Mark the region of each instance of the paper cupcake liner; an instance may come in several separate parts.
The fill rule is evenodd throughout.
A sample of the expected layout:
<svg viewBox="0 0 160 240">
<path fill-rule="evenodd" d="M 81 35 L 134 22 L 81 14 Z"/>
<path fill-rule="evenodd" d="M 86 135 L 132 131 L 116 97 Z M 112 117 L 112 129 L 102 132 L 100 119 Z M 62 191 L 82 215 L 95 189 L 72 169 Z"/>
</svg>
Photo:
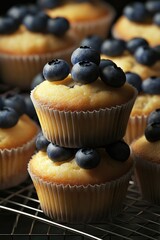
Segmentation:
<svg viewBox="0 0 160 240">
<path fill-rule="evenodd" d="M 60 185 L 50 182 L 45 181 L 32 173 L 28 164 L 28 171 L 37 192 L 41 207 L 45 215 L 49 216 L 50 218 L 60 222 L 77 222 L 81 223 L 87 222 L 98 221 L 111 218 L 121 212 L 129 183 L 134 167 L 133 167 L 123 176 L 116 180 L 107 183 L 101 184 L 82 186 L 84 185 L 76 186 L 66 185 L 60 184 Z"/>
<path fill-rule="evenodd" d="M 0 189 L 6 189 L 17 185 L 24 181 L 28 176 L 27 165 L 31 157 L 35 150 L 35 136 L 32 140 L 20 147 L 16 148 L 0 150 Z"/>
<path fill-rule="evenodd" d="M 90 35 L 94 34 L 98 35 L 103 38 L 107 37 L 108 34 L 112 23 L 114 19 L 116 14 L 115 15 L 115 10 L 110 5 L 105 3 L 105 7 L 106 5 L 108 9 L 108 14 L 98 19 L 98 18 L 94 20 L 84 22 L 72 23 L 71 21 L 71 26 L 74 31 L 76 32 L 80 39 L 82 39 Z"/>
<path fill-rule="evenodd" d="M 48 107 L 42 105 L 35 100 L 33 96 L 34 89 L 31 93 L 31 98 L 35 108 L 44 136 L 50 141 L 58 145 L 66 147 L 85 147 L 83 146 L 94 147 L 104 146 L 107 144 L 114 142 L 123 138 L 125 134 L 128 121 L 130 113 L 136 98 L 137 93 L 135 90 L 135 94 L 131 100 L 124 104 L 115 107 L 103 109 L 92 111 L 69 112 L 55 110 Z"/>
<path fill-rule="evenodd" d="M 130 117 L 128 123 L 125 136 L 124 139 L 128 144 L 132 144 L 130 143 L 139 137 L 143 135 L 146 127 L 148 116 L 146 115 L 142 115 L 140 116 L 136 116 L 132 117 L 132 116 Z"/>
<path fill-rule="evenodd" d="M 43 68 L 46 63 L 54 58 L 61 58 L 67 61 L 70 61 L 70 56 L 73 51 L 75 48 L 75 46 L 73 46 L 69 48 L 64 50 L 60 50 L 56 52 L 52 53 L 38 55 L 24 56 L 16 56 L 4 54 L 0 54 L 0 72 L 2 81 L 7 84 L 18 87 L 23 90 L 28 90 L 34 77 L 41 72 L 42 72 Z"/>
<path fill-rule="evenodd" d="M 135 177 L 136 181 L 135 182 L 138 186 L 142 195 L 142 197 L 146 200 L 155 204 L 160 204 L 160 183 L 159 185 L 160 179 L 160 165 L 157 163 L 150 162 L 144 159 L 139 158 L 134 156 L 136 163 L 135 173 Z"/>
</svg>

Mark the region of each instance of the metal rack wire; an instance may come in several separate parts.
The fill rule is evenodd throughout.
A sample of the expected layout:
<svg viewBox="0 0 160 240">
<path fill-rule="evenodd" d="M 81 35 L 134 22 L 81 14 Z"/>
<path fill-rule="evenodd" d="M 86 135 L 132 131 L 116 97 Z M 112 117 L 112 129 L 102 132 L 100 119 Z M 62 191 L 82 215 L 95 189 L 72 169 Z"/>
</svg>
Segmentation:
<svg viewBox="0 0 160 240">
<path fill-rule="evenodd" d="M 120 239 L 131 240 L 137 239 L 144 240 L 155 240 L 160 239 L 160 207 L 148 203 L 141 198 L 141 196 L 133 182 L 131 181 L 129 186 L 122 213 L 111 221 L 88 224 L 61 224 L 53 221 L 45 216 L 40 208 L 39 202 L 34 188 L 29 178 L 26 182 L 17 187 L 0 192 L 0 239 L 7 240 L 11 239 L 13 240 L 22 239 L 22 235 L 24 240 L 64 240 L 85 240 L 89 239 L 102 240 L 102 239 L 109 240 L 122 240 Z"/>
</svg>

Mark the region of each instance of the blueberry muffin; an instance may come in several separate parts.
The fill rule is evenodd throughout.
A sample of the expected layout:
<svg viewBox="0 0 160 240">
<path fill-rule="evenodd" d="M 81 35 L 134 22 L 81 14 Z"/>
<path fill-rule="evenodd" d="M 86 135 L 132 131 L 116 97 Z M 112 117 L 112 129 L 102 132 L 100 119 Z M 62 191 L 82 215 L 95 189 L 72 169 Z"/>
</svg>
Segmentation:
<svg viewBox="0 0 160 240">
<path fill-rule="evenodd" d="M 38 133 L 39 129 L 38 125 L 27 115 L 24 112 L 25 102 L 24 104 L 23 98 L 18 95 L 15 95 L 11 97 L 1 97 L 0 100 L 0 137 L 1 135 L 0 148 L 0 189 L 4 189 L 15 186 L 19 184 L 24 181 L 28 177 L 27 166 L 29 160 L 33 154 L 35 150 L 35 140 Z"/>
<path fill-rule="evenodd" d="M 28 170 L 38 195 L 41 207 L 44 213 L 55 221 L 66 222 L 83 222 L 81 223 L 103 220 L 117 215 L 122 209 L 123 203 L 134 166 L 134 162 L 130 157 L 130 147 L 122 140 L 102 148 L 86 148 L 74 149 L 61 147 L 50 142 L 41 134 L 36 139 L 37 152 L 32 157 L 28 165 Z M 80 206 L 77 209 L 77 200 Z M 117 153 L 121 151 L 121 155 Z"/>
<path fill-rule="evenodd" d="M 149 44 L 153 46 L 160 45 L 160 37 L 159 39 L 160 33 L 160 1 L 153 0 L 153 1 L 149 0 L 144 3 L 140 2 L 134 2 L 130 3 L 124 7 L 122 15 L 118 18 L 112 27 L 112 33 L 114 37 L 125 40 L 129 40 L 135 37 L 141 37 L 146 39 L 149 43 Z"/>
<path fill-rule="evenodd" d="M 56 18 L 52 19 L 43 12 L 39 11 L 35 6 L 34 10 L 28 6 L 22 6 L 12 7 L 6 13 L 0 20 L 0 71 L 1 77 L 3 82 L 9 84 L 9 85 L 18 87 L 22 90 L 29 90 L 30 85 L 33 78 L 37 74 L 42 71 L 43 66 L 46 62 L 53 58 L 57 58 L 62 57 L 67 60 L 77 43 L 77 39 L 71 30 L 69 22 L 64 18 Z"/>
<path fill-rule="evenodd" d="M 143 198 L 148 201 L 159 205 L 160 203 L 160 190 L 159 186 L 160 166 L 160 157 L 159 159 L 160 153 L 160 113 L 159 109 L 155 110 L 155 111 L 151 112 L 148 118 L 147 124 L 143 135 L 132 143 L 131 146 L 132 154 L 132 158 L 136 161 L 135 176 L 136 182 L 141 192 Z"/>
<path fill-rule="evenodd" d="M 34 105 L 44 134 L 47 139 L 61 146 L 67 147 L 100 146 L 104 144 L 110 143 L 123 138 L 126 128 L 130 113 L 137 95 L 137 90 L 126 82 L 125 74 L 122 69 L 113 64 L 104 67 L 107 62 L 101 64 L 100 58 L 100 54 L 93 49 L 88 47 L 79 47 L 71 55 L 72 68 L 70 69 L 67 62 L 60 59 L 51 61 L 46 64 L 43 69 L 43 73 L 45 80 L 34 88 L 31 92 L 31 98 Z"/>
<path fill-rule="evenodd" d="M 38 2 L 39 4 L 45 11 L 50 17 L 55 17 L 60 16 L 64 17 L 68 19 L 71 25 L 71 27 L 76 33 L 79 37 L 80 39 L 91 34 L 96 34 L 104 38 L 108 35 L 110 28 L 115 16 L 115 11 L 112 5 L 109 4 L 102 0 L 98 1 L 92 0 L 79 1 L 69 0 L 63 0 L 65 1 L 60 0 L 55 3 L 55 1 L 51 1 L 53 2 L 48 4 L 48 0 L 39 0 Z"/>
</svg>

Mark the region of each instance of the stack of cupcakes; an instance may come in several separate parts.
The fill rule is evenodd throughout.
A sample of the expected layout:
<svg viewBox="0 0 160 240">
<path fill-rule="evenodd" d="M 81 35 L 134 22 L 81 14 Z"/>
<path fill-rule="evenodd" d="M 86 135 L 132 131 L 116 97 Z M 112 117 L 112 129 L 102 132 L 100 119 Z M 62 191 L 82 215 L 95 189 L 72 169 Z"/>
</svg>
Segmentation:
<svg viewBox="0 0 160 240">
<path fill-rule="evenodd" d="M 31 92 L 31 98 L 35 108 L 43 132 L 37 137 L 37 153 L 33 155 L 28 166 L 28 170 L 34 184 L 42 209 L 46 215 L 57 221 L 64 222 L 85 222 L 98 221 L 115 216 L 119 213 L 122 208 L 131 175 L 134 167 L 134 163 L 130 156 L 130 148 L 123 140 L 125 133 L 129 116 L 137 95 L 137 90 L 132 86 L 126 82 L 125 72 L 113 62 L 108 60 L 101 62 L 99 53 L 90 47 L 81 46 L 74 51 L 71 56 L 71 61 L 73 65 L 71 69 L 66 61 L 59 59 L 55 59 L 47 63 L 43 69 L 43 73 L 45 80 L 36 86 Z"/>
</svg>

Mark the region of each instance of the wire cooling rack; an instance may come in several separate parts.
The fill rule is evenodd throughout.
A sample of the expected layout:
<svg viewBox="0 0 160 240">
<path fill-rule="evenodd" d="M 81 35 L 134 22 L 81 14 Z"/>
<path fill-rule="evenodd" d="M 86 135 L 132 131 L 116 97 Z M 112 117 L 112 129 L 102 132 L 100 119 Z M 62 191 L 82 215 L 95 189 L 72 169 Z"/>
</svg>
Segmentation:
<svg viewBox="0 0 160 240">
<path fill-rule="evenodd" d="M 111 221 L 88 224 L 60 224 L 51 220 L 45 216 L 40 208 L 40 206 L 34 187 L 30 179 L 29 180 L 15 188 L 13 188 L 0 192 L 0 239 L 5 240 L 18 240 L 20 239 L 27 240 L 85 240 L 90 239 L 103 240 L 119 240 L 123 239 L 130 240 L 138 239 L 143 240 L 150 239 L 154 240 L 160 239 L 160 207 L 148 203 L 142 199 L 138 190 L 132 181 L 130 183 L 124 204 L 122 213 Z"/>
</svg>

